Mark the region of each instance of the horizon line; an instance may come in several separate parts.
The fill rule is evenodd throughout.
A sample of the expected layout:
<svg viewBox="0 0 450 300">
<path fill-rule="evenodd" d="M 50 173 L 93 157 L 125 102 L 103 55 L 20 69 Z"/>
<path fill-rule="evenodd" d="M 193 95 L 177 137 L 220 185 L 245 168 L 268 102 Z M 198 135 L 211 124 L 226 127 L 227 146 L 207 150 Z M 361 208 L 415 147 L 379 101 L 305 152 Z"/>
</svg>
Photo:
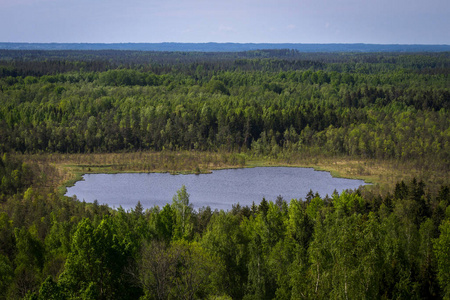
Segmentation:
<svg viewBox="0 0 450 300">
<path fill-rule="evenodd" d="M 433 44 L 425 43 L 377 43 L 355 42 L 332 42 L 328 43 L 324 42 L 318 42 L 314 43 L 310 42 L 306 43 L 298 42 L 216 42 L 212 41 L 206 42 L 171 42 L 167 41 L 163 42 L 8 42 L 0 41 L 0 44 L 102 44 L 106 45 L 119 44 L 263 44 L 280 45 L 284 44 L 295 45 L 388 45 L 411 46 L 419 45 L 424 46 L 450 46 L 450 44 L 443 44 L 437 43 Z"/>
</svg>

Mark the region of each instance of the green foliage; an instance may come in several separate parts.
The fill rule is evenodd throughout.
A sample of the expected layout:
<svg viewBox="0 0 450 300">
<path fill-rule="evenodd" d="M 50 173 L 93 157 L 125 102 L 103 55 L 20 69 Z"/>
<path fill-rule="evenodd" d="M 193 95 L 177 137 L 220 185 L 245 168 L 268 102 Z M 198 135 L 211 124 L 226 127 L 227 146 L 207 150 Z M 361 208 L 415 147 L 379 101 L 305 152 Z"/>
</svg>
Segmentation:
<svg viewBox="0 0 450 300">
<path fill-rule="evenodd" d="M 363 212 L 365 203 L 364 199 L 360 196 L 354 193 L 348 193 L 344 191 L 341 195 L 333 194 L 332 201 L 332 203 L 336 211 L 346 214 L 360 213 Z"/>
<path fill-rule="evenodd" d="M 214 284 L 217 279 L 217 275 L 221 273 L 221 267 L 217 260 L 203 249 L 195 242 L 191 243 L 184 241 L 177 241 L 167 245 L 160 242 L 154 242 L 143 247 L 140 264 L 140 274 L 139 278 L 144 290 L 146 297 L 157 299 L 202 299 L 208 295 L 214 295 L 217 291 Z"/>
<path fill-rule="evenodd" d="M 50 187 L 41 185 L 51 168 L 24 164 L 11 153 L 80 153 L 170 149 L 230 151 L 229 162 L 238 165 L 254 154 L 289 160 L 292 156 L 339 155 L 400 161 L 417 162 L 426 178 L 429 168 L 439 168 L 445 178 L 449 168 L 450 126 L 449 53 L 425 54 L 324 54 L 277 50 L 229 54 L 126 52 L 43 52 L 36 56 L 26 52 L 2 52 L 0 63 L 0 285 L 0 299 L 172 299 L 440 299 L 449 299 L 450 195 L 448 186 L 427 188 L 422 181 L 399 182 L 389 195 L 375 195 L 346 192 L 324 199 L 310 192 L 305 201 L 294 199 L 287 203 L 281 198 L 274 203 L 265 199 L 251 207 L 234 206 L 231 211 L 194 210 L 184 185 L 174 196 L 171 204 L 144 211 L 140 204 L 128 212 L 57 196 Z M 371 171 L 362 165 L 354 171 L 359 177 Z"/>
<path fill-rule="evenodd" d="M 1 254 L 0 255 L 0 299 L 6 299 L 6 293 L 14 277 L 13 267 L 11 263 L 7 257 Z"/>
<path fill-rule="evenodd" d="M 129 251 L 128 246 L 116 233 L 117 231 L 111 218 L 105 217 L 97 227 L 89 219 L 85 219 L 80 222 L 76 231 L 73 237 L 72 250 L 69 254 L 66 263 L 64 272 L 60 275 L 60 282 L 67 294 L 71 297 L 78 297 L 84 295 L 90 295 L 89 298 L 103 299 L 122 298 L 120 299 L 133 298 L 134 288 L 125 288 L 130 282 L 130 278 L 125 269 L 128 265 Z"/>
<path fill-rule="evenodd" d="M 39 295 L 37 298 L 40 300 L 55 300 L 64 299 L 66 298 L 60 286 L 55 282 L 51 276 L 48 276 L 47 278 L 42 284 L 39 290 Z"/>
<path fill-rule="evenodd" d="M 438 275 L 439 282 L 443 292 L 444 299 L 450 299 L 450 223 L 447 219 L 440 225 L 440 234 L 439 238 L 435 240 L 434 247 L 434 251 L 437 259 L 438 271 Z"/>
<path fill-rule="evenodd" d="M 221 281 L 219 286 L 229 295 L 234 299 L 241 299 L 245 294 L 246 281 L 248 274 L 247 266 L 248 260 L 247 238 L 240 227 L 240 222 L 238 218 L 232 214 L 221 211 L 217 214 L 213 215 L 206 231 L 202 239 L 202 244 L 204 248 L 218 258 L 224 264 L 224 268 L 220 277 Z"/>
<path fill-rule="evenodd" d="M 172 210 L 174 213 L 175 221 L 173 229 L 174 239 L 186 239 L 188 240 L 192 238 L 193 232 L 192 216 L 193 208 L 192 204 L 189 203 L 189 194 L 188 194 L 185 186 L 183 185 L 180 190 L 177 191 L 172 200 Z"/>
<path fill-rule="evenodd" d="M 324 200 L 319 197 L 313 197 L 307 207 L 306 211 L 310 219 L 315 220 L 318 215 L 320 212 L 320 211 L 324 206 Z"/>
<path fill-rule="evenodd" d="M 20 192 L 32 184 L 32 173 L 29 166 L 19 161 L 12 157 L 8 153 L 4 153 L 0 158 L 0 176 L 1 180 L 0 185 L 0 202 L 7 196 Z"/>
<path fill-rule="evenodd" d="M 152 61 L 151 66 L 138 59 L 139 55 L 124 58 L 128 63 L 119 64 L 102 61 L 96 64 L 83 57 L 78 61 L 65 61 L 57 56 L 52 61 L 46 62 L 35 59 L 28 62 L 16 62 L 14 77 L 0 77 L 0 151 L 39 152 L 110 152 L 147 149 L 248 150 L 258 155 L 287 156 L 300 153 L 306 154 L 347 155 L 386 159 L 426 161 L 447 169 L 449 158 L 449 105 L 450 94 L 447 77 L 450 64 L 448 54 L 410 55 L 387 54 L 381 57 L 377 54 L 356 55 L 310 54 L 312 60 L 305 60 L 306 54 L 289 54 L 289 61 L 269 58 L 243 60 L 211 53 L 211 58 L 190 63 L 195 55 L 141 53 L 142 57 L 150 55 Z M 15 193 L 14 182 L 8 176 L 4 182 L 5 189 Z M 40 75 L 40 71 L 47 68 L 55 68 Z M 80 70 L 89 65 L 92 71 Z M 124 53 L 115 53 L 117 60 Z M 73 73 L 76 64 L 80 72 Z M 0 60 L 0 64 L 10 63 Z"/>
<path fill-rule="evenodd" d="M 448 219 L 444 212 L 449 211 L 447 186 L 443 186 L 436 194 L 431 194 L 422 182 L 415 180 L 398 183 L 391 210 L 383 205 L 372 205 L 379 196 L 345 192 L 330 199 L 321 199 L 318 195 L 308 194 L 307 201 L 293 199 L 288 204 L 280 197 L 276 202 L 264 201 L 252 208 L 236 206 L 229 212 L 204 212 L 204 219 L 192 208 L 186 188 L 181 188 L 174 197 L 172 205 L 168 204 L 162 209 L 155 207 L 145 212 L 139 206 L 127 212 L 122 209 L 106 214 L 94 214 L 81 202 L 40 195 L 39 191 L 34 189 L 18 201 L 12 196 L 0 210 L 0 256 L 1 298 L 60 299 L 137 299 L 199 299 L 219 297 L 237 299 L 282 299 L 341 298 L 388 299 L 407 298 L 426 299 L 448 297 Z M 189 214 L 184 227 L 195 233 L 181 235 L 183 207 Z M 9 217 L 28 206 L 34 208 L 26 212 L 26 219 Z M 418 204 L 428 213 L 424 214 L 417 210 Z"/>
<path fill-rule="evenodd" d="M 229 95 L 229 91 L 222 81 L 213 79 L 208 83 L 208 88 L 209 92 L 213 94 L 218 93 L 226 95 Z"/>
<path fill-rule="evenodd" d="M 155 215 L 155 230 L 157 234 L 157 237 L 161 240 L 170 241 L 172 238 L 174 233 L 175 215 L 171 205 L 167 203 L 159 213 Z"/>
</svg>

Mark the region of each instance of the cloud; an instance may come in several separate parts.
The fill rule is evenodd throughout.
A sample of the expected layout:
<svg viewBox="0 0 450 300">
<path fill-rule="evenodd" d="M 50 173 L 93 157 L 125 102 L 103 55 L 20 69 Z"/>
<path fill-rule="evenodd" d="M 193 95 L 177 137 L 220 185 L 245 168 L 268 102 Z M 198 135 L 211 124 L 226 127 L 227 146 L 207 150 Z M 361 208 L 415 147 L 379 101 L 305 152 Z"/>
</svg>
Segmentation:
<svg viewBox="0 0 450 300">
<path fill-rule="evenodd" d="M 291 30 L 296 28 L 296 26 L 292 24 L 291 24 L 287 26 L 288 27 L 286 28 Z"/>
</svg>

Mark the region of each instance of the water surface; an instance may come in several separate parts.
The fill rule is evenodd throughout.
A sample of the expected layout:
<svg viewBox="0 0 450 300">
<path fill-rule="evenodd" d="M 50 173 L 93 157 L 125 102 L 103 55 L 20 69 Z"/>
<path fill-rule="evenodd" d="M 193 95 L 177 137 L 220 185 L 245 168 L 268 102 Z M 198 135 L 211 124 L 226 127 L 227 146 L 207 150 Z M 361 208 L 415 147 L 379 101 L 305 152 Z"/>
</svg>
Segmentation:
<svg viewBox="0 0 450 300">
<path fill-rule="evenodd" d="M 87 174 L 83 176 L 84 180 L 76 182 L 74 186 L 67 189 L 67 196 L 75 195 L 79 199 L 90 203 L 97 199 L 100 204 L 107 204 L 111 207 L 117 208 L 121 206 L 127 210 L 134 207 L 139 200 L 146 209 L 157 205 L 161 207 L 167 203 L 171 203 L 174 195 L 184 184 L 190 196 L 190 201 L 196 209 L 209 205 L 213 209 L 220 209 L 227 210 L 231 209 L 233 204 L 238 203 L 242 206 L 251 206 L 254 201 L 257 205 L 264 198 L 269 201 L 275 201 L 280 194 L 285 200 L 304 198 L 311 188 L 314 193 L 318 192 L 321 196 L 330 195 L 335 191 L 341 192 L 346 189 L 355 189 L 365 184 L 363 180 L 357 180 L 332 177 L 329 172 L 316 171 L 311 168 L 271 167 L 217 170 L 209 174 L 172 175 L 167 173 L 131 173 L 109 174 Z"/>
</svg>

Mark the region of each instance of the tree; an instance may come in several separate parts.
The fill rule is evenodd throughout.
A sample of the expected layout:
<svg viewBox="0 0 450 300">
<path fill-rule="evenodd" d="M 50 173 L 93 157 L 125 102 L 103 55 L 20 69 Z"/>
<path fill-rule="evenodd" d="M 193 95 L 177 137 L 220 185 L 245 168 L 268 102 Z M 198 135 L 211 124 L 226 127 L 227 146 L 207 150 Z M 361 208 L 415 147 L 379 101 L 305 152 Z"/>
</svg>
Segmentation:
<svg viewBox="0 0 450 300">
<path fill-rule="evenodd" d="M 154 212 L 155 220 L 155 229 L 158 239 L 168 242 L 172 239 L 174 232 L 175 218 L 175 214 L 173 209 L 171 205 L 167 203 L 160 212 Z"/>
<path fill-rule="evenodd" d="M 79 224 L 73 238 L 72 249 L 68 256 L 66 263 L 64 272 L 60 275 L 60 282 L 67 292 L 69 297 L 79 297 L 83 295 L 90 295 L 100 299 L 111 299 L 115 298 L 128 299 L 136 297 L 139 292 L 133 285 L 131 278 L 126 269 L 130 253 L 128 246 L 125 240 L 120 240 L 116 233 L 112 219 L 106 215 L 102 220 L 98 226 L 94 226 L 89 219 L 82 220 Z"/>
<path fill-rule="evenodd" d="M 444 299 L 450 299 L 450 221 L 446 220 L 441 224 L 440 229 L 440 234 L 439 238 L 434 241 L 434 251 L 437 259 L 438 271 L 437 275 L 443 294 Z"/>
<path fill-rule="evenodd" d="M 14 291 L 19 297 L 23 297 L 30 291 L 34 291 L 38 288 L 39 282 L 39 276 L 44 264 L 44 248 L 41 242 L 28 231 L 25 227 L 15 229 L 15 234 L 17 250 L 16 256 L 14 261 L 16 266 L 14 273 L 15 276 Z"/>
<path fill-rule="evenodd" d="M 42 284 L 39 290 L 39 294 L 37 298 L 39 300 L 57 300 L 64 299 L 66 298 L 63 291 L 62 290 L 61 286 L 56 283 L 51 276 L 48 276 L 47 278 Z"/>
<path fill-rule="evenodd" d="M 215 295 L 217 292 L 215 282 L 218 280 L 217 275 L 221 273 L 222 264 L 220 260 L 208 253 L 196 242 L 190 243 L 183 241 L 177 241 L 172 245 L 173 251 L 177 259 L 176 277 L 174 279 L 174 295 L 176 299 L 184 299 L 189 300 L 197 298 L 205 298 L 209 295 Z"/>
<path fill-rule="evenodd" d="M 228 95 L 230 94 L 228 89 L 222 81 L 214 79 L 212 79 L 208 84 L 208 91 L 213 94 L 218 93 L 226 95 Z"/>
<path fill-rule="evenodd" d="M 301 201 L 295 199 L 291 200 L 289 207 L 288 218 L 285 220 L 286 224 L 286 246 L 292 249 L 292 253 L 294 258 L 289 269 L 290 281 L 292 289 L 292 298 L 307 298 L 312 280 L 308 274 L 311 272 L 308 251 L 314 231 L 314 221 L 310 217 L 308 211 L 309 205 L 306 209 Z M 320 197 L 313 198 L 319 201 Z"/>
<path fill-rule="evenodd" d="M 0 252 L 0 299 L 6 299 L 7 293 L 8 288 L 13 279 L 14 274 L 12 265 L 7 257 L 3 255 Z"/>
<path fill-rule="evenodd" d="M 224 267 L 223 272 L 220 277 L 223 290 L 234 299 L 240 299 L 244 296 L 248 273 L 247 262 L 248 264 L 248 252 L 247 245 L 248 241 L 239 225 L 239 218 L 233 214 L 221 211 L 217 214 L 213 215 L 201 242 L 206 251 L 219 258 L 219 261 L 223 263 Z"/>
<path fill-rule="evenodd" d="M 173 281 L 176 271 L 176 256 L 172 253 L 171 249 L 166 243 L 158 241 L 152 241 L 151 243 L 143 245 L 141 252 L 141 257 L 139 263 L 139 281 L 143 289 L 145 294 L 149 296 L 153 295 L 156 299 L 161 300 L 168 299 L 173 287 Z"/>
<path fill-rule="evenodd" d="M 208 253 L 198 244 L 181 240 L 172 243 L 168 245 L 162 242 L 155 241 L 148 244 L 143 247 L 139 267 L 139 278 L 142 286 L 147 297 L 159 299 L 184 299 L 188 300 L 192 299 L 205 298 L 209 295 L 217 295 L 217 275 L 221 273 L 221 265 L 217 258 Z"/>
<path fill-rule="evenodd" d="M 174 237 L 177 239 L 190 239 L 192 235 L 193 231 L 193 226 L 192 222 L 191 217 L 193 210 L 193 206 L 189 202 L 189 194 L 188 194 L 185 186 L 183 185 L 181 189 L 177 191 L 176 195 L 174 195 L 172 202 L 172 208 L 175 213 L 175 219 L 176 221 L 174 231 Z"/>
</svg>

